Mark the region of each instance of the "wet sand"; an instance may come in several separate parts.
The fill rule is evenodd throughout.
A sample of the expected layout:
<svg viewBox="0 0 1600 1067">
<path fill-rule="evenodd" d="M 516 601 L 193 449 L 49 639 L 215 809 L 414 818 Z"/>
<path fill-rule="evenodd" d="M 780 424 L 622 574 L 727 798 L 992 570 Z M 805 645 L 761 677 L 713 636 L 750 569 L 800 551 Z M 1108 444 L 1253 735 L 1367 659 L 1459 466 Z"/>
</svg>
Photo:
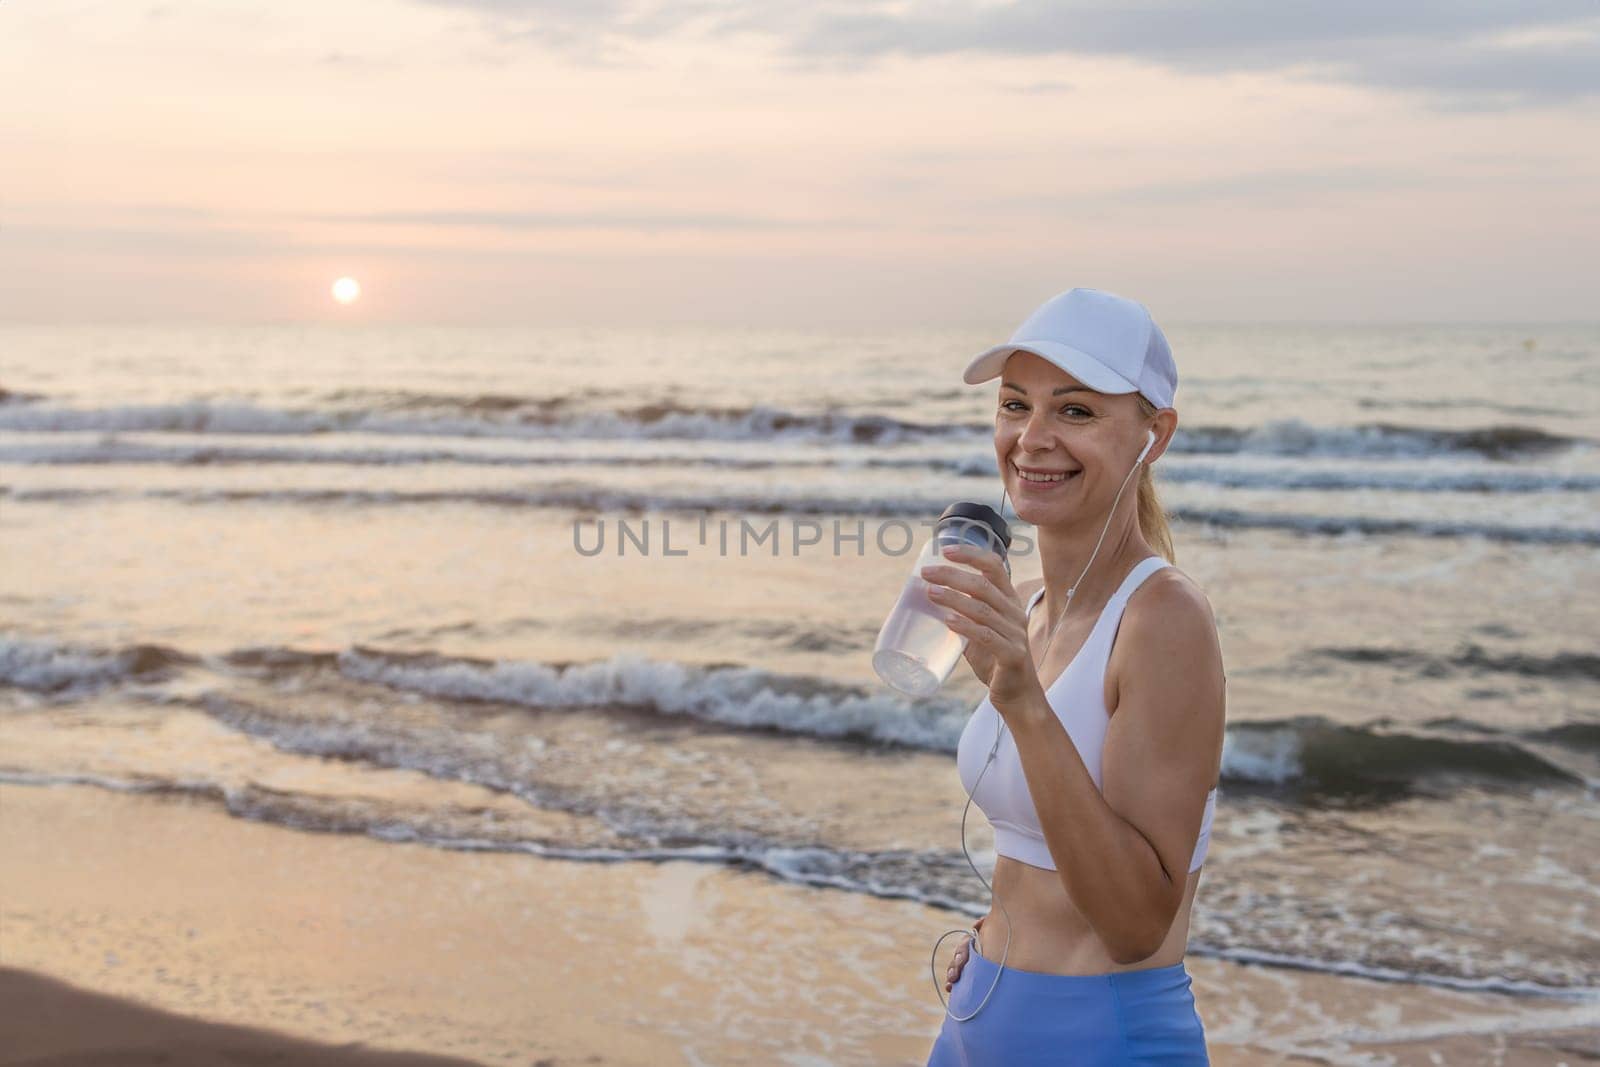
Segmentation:
<svg viewBox="0 0 1600 1067">
<path fill-rule="evenodd" d="M 939 932 L 969 924 L 964 916 L 912 902 L 785 884 L 761 873 L 690 862 L 566 862 L 501 852 L 457 851 L 243 821 L 207 801 L 91 788 L 0 786 L 0 1063 L 442 1063 L 438 1055 L 484 1064 L 922 1064 L 942 1020 L 927 957 Z M 1600 1060 L 1600 1006 L 1435 989 L 1190 956 L 1195 993 L 1215 1064 L 1327 1063 L 1577 1065 Z"/>
</svg>

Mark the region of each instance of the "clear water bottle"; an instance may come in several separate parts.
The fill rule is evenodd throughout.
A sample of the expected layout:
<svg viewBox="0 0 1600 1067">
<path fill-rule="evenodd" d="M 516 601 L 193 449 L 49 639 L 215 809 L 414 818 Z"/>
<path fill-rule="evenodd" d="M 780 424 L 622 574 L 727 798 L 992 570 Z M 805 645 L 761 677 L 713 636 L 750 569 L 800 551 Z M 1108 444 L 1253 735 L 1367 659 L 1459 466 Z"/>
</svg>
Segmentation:
<svg viewBox="0 0 1600 1067">
<path fill-rule="evenodd" d="M 873 669 L 889 686 L 911 697 L 926 697 L 937 691 L 947 680 L 965 650 L 968 638 L 951 630 L 942 617 L 947 609 L 932 602 L 928 595 L 930 584 L 921 577 L 920 570 L 931 563 L 948 564 L 976 572 L 976 568 L 941 555 L 945 547 L 966 542 L 998 554 L 1008 575 L 1010 570 L 1007 554 L 1012 539 L 1005 520 L 994 509 L 976 502 L 958 502 L 948 507 L 937 522 L 933 534 L 917 556 L 908 579 L 878 635 L 872 658 Z"/>
</svg>

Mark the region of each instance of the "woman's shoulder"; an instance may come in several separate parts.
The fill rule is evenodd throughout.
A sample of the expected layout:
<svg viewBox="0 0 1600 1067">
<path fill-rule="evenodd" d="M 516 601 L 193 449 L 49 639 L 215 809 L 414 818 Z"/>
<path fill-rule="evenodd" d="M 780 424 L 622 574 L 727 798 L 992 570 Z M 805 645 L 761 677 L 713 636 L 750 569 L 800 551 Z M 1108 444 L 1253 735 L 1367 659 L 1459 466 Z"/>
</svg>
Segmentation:
<svg viewBox="0 0 1600 1067">
<path fill-rule="evenodd" d="M 1166 668 L 1176 667 L 1187 679 L 1194 693 L 1225 693 L 1226 672 L 1217 618 L 1208 597 L 1197 581 L 1174 565 L 1167 565 L 1148 575 L 1127 601 L 1107 667 L 1108 701 L 1120 701 L 1123 680 L 1132 672 L 1159 664 Z M 1225 695 L 1215 705 L 1217 713 L 1225 718 Z"/>
<path fill-rule="evenodd" d="M 1175 564 L 1168 561 L 1166 566 L 1160 567 L 1149 573 L 1144 581 L 1140 583 L 1129 600 L 1129 609 L 1132 609 L 1134 600 L 1139 599 L 1146 603 L 1156 600 L 1169 604 L 1176 599 L 1206 606 L 1209 612 L 1210 601 L 1199 582 Z"/>
<path fill-rule="evenodd" d="M 1043 584 L 1043 576 L 1016 583 L 1014 587 L 1025 608 L 1031 598 Z"/>
<path fill-rule="evenodd" d="M 1217 624 L 1213 606 L 1200 583 L 1171 562 L 1148 575 L 1127 599 L 1124 627 L 1137 631 L 1150 629 L 1186 631 L 1202 643 L 1210 643 L 1216 640 Z"/>
</svg>

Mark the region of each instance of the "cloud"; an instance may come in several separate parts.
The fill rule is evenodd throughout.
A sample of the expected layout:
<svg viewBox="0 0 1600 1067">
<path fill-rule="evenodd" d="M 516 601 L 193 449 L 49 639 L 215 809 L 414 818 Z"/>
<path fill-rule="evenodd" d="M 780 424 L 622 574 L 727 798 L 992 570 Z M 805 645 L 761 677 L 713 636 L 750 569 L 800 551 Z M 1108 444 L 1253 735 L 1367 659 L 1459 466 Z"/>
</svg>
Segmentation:
<svg viewBox="0 0 1600 1067">
<path fill-rule="evenodd" d="M 541 212 L 425 210 L 307 215 L 306 221 L 360 224 L 507 230 L 604 229 L 648 232 L 686 230 L 690 231 L 799 230 L 880 230 L 886 228 L 882 221 L 842 218 L 801 219 L 713 213 Z"/>
<path fill-rule="evenodd" d="M 165 203 L 98 204 L 87 219 L 82 205 L 38 204 L 10 205 L 0 223 L 0 234 L 10 239 L 99 243 L 106 247 L 160 247 L 176 251 L 226 251 L 306 246 L 291 237 L 305 223 L 368 227 L 377 232 L 396 227 L 440 230 L 486 230 L 506 232 L 577 230 L 606 230 L 639 233 L 676 232 L 879 232 L 905 228 L 880 217 L 796 217 L 720 212 L 628 210 L 574 211 L 468 210 L 427 207 L 411 210 L 336 212 L 231 212 L 226 215 L 203 208 Z M 918 219 L 910 225 L 920 231 L 967 232 L 972 228 L 951 222 L 933 223 Z M 11 220 L 26 216 L 33 221 L 23 226 Z"/>
<path fill-rule="evenodd" d="M 1593 0 L 1528 0 L 1514 4 L 1489 0 L 1340 0 L 1217 0 L 1199 5 L 1188 0 L 1014 0 L 1005 4 L 972 0 L 886 0 L 800 4 L 727 0 L 658 4 L 603 0 L 421 0 L 427 3 L 478 12 L 504 39 L 534 38 L 558 47 L 593 52 L 607 42 L 645 41 L 690 32 L 713 36 L 748 34 L 769 37 L 780 51 L 815 62 L 858 65 L 893 55 L 1107 56 L 1132 59 L 1190 73 L 1279 72 L 1320 80 L 1426 94 L 1445 108 L 1500 108 L 1564 102 L 1600 96 L 1600 18 Z"/>
<path fill-rule="evenodd" d="M 1296 206 L 1308 201 L 1325 202 L 1351 192 L 1360 192 L 1425 189 L 1436 187 L 1435 181 L 1425 175 L 1358 167 L 1302 170 L 1247 172 L 1206 179 L 1136 185 L 1099 194 L 1102 198 L 1138 204 L 1186 204 L 1215 201 L 1240 201 L 1256 206 Z"/>
<path fill-rule="evenodd" d="M 1074 91 L 1076 87 L 1071 83 L 1059 80 L 1043 80 L 1007 87 L 1009 91 L 1024 94 L 1036 95 L 1066 93 Z"/>
</svg>

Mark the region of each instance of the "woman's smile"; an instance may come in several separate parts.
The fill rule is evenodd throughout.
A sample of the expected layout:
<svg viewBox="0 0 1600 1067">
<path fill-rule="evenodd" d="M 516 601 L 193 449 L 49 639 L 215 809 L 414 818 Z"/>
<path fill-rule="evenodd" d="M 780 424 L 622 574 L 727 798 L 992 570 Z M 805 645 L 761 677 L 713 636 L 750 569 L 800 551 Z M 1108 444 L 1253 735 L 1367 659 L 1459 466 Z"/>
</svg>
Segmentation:
<svg viewBox="0 0 1600 1067">
<path fill-rule="evenodd" d="M 1011 467 L 1016 477 L 1018 488 L 1032 494 L 1043 494 L 1060 490 L 1075 479 L 1081 472 L 1081 468 L 1070 471 L 1031 467 L 1023 468 L 1012 462 Z"/>
</svg>

